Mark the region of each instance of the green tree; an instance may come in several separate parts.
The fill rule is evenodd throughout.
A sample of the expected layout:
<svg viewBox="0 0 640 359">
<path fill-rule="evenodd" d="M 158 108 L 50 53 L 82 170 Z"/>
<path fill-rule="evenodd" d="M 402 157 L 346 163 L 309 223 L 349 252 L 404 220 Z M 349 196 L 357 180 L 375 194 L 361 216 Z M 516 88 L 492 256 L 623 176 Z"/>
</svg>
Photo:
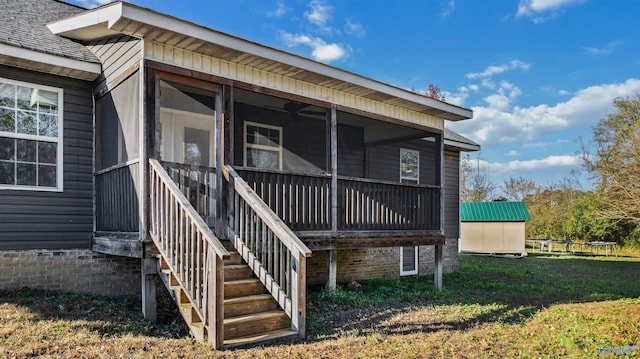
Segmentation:
<svg viewBox="0 0 640 359">
<path fill-rule="evenodd" d="M 507 199 L 511 201 L 522 201 L 526 196 L 531 195 L 537 193 L 541 191 L 541 186 L 533 181 L 526 179 L 523 177 L 513 178 L 512 176 L 508 181 L 504 181 L 503 191 Z"/>
<path fill-rule="evenodd" d="M 598 209 L 599 215 L 604 219 L 616 221 L 622 225 L 627 223 L 632 224 L 636 227 L 640 226 L 640 94 L 633 98 L 617 98 L 614 102 L 617 111 L 600 120 L 593 131 L 593 142 L 588 146 L 584 146 L 584 165 L 594 176 L 597 181 L 597 188 L 603 199 L 603 207 Z"/>
<path fill-rule="evenodd" d="M 460 183 L 461 201 L 468 202 L 478 202 L 489 201 L 493 199 L 494 194 L 496 187 L 485 174 L 480 165 L 480 158 L 472 159 L 467 153 L 467 156 L 461 160 L 461 178 Z"/>
</svg>

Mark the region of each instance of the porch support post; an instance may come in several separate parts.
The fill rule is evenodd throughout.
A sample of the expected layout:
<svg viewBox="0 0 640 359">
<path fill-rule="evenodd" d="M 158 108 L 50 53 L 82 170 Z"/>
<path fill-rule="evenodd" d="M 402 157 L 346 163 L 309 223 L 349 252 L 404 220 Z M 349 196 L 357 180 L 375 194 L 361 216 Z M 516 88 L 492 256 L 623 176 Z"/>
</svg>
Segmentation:
<svg viewBox="0 0 640 359">
<path fill-rule="evenodd" d="M 226 233 L 225 222 L 227 207 L 227 196 L 225 196 L 225 181 L 223 175 L 225 161 L 224 153 L 225 149 L 224 148 L 224 111 L 221 90 L 216 92 L 215 101 L 215 135 L 216 157 L 216 189 L 217 195 L 215 196 L 216 200 L 216 208 L 214 233 L 219 238 L 226 238 Z"/>
<path fill-rule="evenodd" d="M 337 113 L 336 104 L 331 104 L 330 132 L 331 150 L 331 229 L 334 235 L 336 234 L 338 229 L 338 158 L 337 129 Z"/>
<path fill-rule="evenodd" d="M 152 322 L 156 322 L 157 318 L 157 309 L 156 290 L 155 279 L 157 275 L 157 259 L 153 258 L 142 258 L 141 268 L 142 274 L 141 278 L 142 280 L 142 310 L 144 318 Z"/>
<path fill-rule="evenodd" d="M 332 290 L 336 289 L 337 273 L 337 249 L 331 249 L 326 251 L 326 280 L 325 289 Z"/>
<path fill-rule="evenodd" d="M 436 291 L 441 291 L 443 282 L 442 283 L 443 265 L 443 245 L 435 245 L 435 257 L 434 278 L 434 282 Z"/>
</svg>

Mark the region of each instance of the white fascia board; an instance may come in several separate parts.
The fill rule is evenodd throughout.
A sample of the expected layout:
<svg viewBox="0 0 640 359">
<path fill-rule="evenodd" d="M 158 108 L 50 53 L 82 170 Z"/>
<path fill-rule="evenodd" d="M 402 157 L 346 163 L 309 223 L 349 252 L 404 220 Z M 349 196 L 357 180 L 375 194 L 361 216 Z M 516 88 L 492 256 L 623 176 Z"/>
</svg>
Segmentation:
<svg viewBox="0 0 640 359">
<path fill-rule="evenodd" d="M 95 75 L 96 79 L 101 74 L 101 65 L 97 63 L 88 62 L 50 54 L 4 44 L 0 44 L 0 56 L 7 56 L 45 64 L 81 71 Z"/>
<path fill-rule="evenodd" d="M 480 151 L 481 147 L 480 145 L 474 145 L 466 143 L 459 142 L 447 139 L 445 139 L 444 144 L 446 146 L 454 147 L 470 151 Z"/>
<path fill-rule="evenodd" d="M 107 30 L 111 28 L 116 21 L 122 18 L 123 7 L 121 2 L 116 2 L 105 6 L 91 10 L 47 24 L 47 26 L 52 33 L 63 36 L 67 36 L 81 40 L 89 40 L 86 38 L 78 37 L 73 34 L 76 31 L 101 24 L 105 25 L 104 29 Z"/>
</svg>

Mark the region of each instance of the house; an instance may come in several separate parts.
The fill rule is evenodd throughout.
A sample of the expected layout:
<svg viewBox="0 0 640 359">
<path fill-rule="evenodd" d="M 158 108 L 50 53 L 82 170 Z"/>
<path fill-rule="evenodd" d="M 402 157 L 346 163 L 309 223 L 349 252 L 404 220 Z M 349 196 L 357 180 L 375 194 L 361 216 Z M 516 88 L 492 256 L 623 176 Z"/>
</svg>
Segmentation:
<svg viewBox="0 0 640 359">
<path fill-rule="evenodd" d="M 460 252 L 499 254 L 511 254 L 526 255 L 525 248 L 525 221 L 532 219 L 524 202 L 508 202 L 496 201 L 494 202 L 462 202 L 460 215 L 461 227 Z"/>
<path fill-rule="evenodd" d="M 456 270 L 459 229 L 459 152 L 479 150 L 476 143 L 445 129 L 445 120 L 456 121 L 472 118 L 472 111 L 128 3 L 114 2 L 90 11 L 55 0 L 0 1 L 0 142 L 0 288 L 23 286 L 113 294 L 140 293 L 144 316 L 152 321 L 156 316 L 155 279 L 160 277 L 173 294 L 193 335 L 219 348 L 290 335 L 304 336 L 306 287 L 317 283 L 333 288 L 336 283 L 371 277 L 433 274 L 436 287 L 442 287 L 442 272 Z"/>
</svg>

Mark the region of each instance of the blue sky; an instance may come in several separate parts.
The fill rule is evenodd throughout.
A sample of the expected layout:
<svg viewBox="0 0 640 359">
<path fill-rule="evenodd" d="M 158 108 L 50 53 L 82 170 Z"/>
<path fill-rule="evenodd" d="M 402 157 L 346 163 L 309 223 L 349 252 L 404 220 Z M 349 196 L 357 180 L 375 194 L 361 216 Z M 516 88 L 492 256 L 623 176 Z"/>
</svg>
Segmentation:
<svg viewBox="0 0 640 359">
<path fill-rule="evenodd" d="M 234 1 L 202 0 L 133 0 L 132 3 L 272 47 L 304 56 L 377 80 L 403 88 L 424 92 L 430 83 L 436 84 L 446 96 L 446 101 L 473 109 L 474 119 L 446 125 L 481 144 L 480 165 L 493 183 L 500 185 L 508 178 L 521 176 L 545 185 L 556 183 L 567 177 L 577 177 L 585 189 L 590 188 L 590 182 L 580 165 L 580 137 L 587 142 L 597 121 L 613 111 L 612 100 L 617 97 L 628 97 L 640 93 L 640 20 L 640 0 L 502 0 L 498 1 L 448 0 L 399 1 L 395 0 L 291 0 Z M 76 4 L 90 8 L 109 1 L 95 0 L 75 0 Z"/>
</svg>

